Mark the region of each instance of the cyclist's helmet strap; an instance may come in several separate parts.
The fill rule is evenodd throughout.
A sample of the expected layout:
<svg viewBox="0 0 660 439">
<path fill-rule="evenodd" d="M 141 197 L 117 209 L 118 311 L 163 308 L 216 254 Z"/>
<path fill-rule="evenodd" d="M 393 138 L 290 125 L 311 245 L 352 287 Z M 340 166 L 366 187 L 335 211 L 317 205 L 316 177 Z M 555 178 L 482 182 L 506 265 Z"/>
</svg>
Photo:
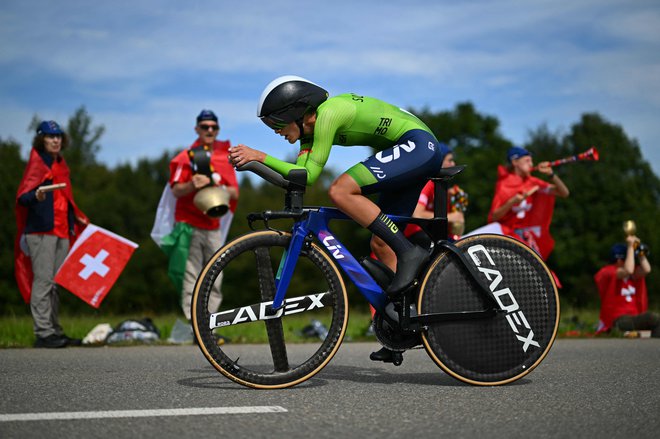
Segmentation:
<svg viewBox="0 0 660 439">
<path fill-rule="evenodd" d="M 303 78 L 297 76 L 287 75 L 275 79 L 264 89 L 259 102 L 257 115 L 266 125 L 273 129 L 279 129 L 292 122 L 299 122 L 307 111 L 315 109 L 328 98 L 328 92 L 317 85 Z"/>
</svg>

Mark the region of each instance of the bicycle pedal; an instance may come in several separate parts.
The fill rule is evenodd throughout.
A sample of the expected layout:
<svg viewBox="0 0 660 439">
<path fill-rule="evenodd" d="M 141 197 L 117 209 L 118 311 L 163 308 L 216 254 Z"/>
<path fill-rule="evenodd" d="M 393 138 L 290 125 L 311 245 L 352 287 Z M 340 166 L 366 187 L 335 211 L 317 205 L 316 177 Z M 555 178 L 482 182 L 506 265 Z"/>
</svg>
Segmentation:
<svg viewBox="0 0 660 439">
<path fill-rule="evenodd" d="M 399 366 L 402 364 L 403 360 L 403 353 L 401 352 L 393 352 L 393 354 L 391 358 L 391 363 L 395 366 Z"/>
<path fill-rule="evenodd" d="M 381 350 L 371 353 L 370 358 L 373 361 L 381 361 L 385 363 L 391 363 L 397 366 L 401 365 L 403 361 L 403 353 L 399 352 L 392 351 L 384 347 Z"/>
</svg>

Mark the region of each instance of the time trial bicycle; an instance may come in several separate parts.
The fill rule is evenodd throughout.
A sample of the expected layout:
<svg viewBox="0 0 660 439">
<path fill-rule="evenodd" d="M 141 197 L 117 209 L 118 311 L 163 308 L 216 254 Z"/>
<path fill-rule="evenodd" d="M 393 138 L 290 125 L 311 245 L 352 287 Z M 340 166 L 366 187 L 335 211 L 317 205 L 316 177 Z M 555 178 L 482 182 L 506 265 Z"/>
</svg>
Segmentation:
<svg viewBox="0 0 660 439">
<path fill-rule="evenodd" d="M 416 223 L 432 237 L 431 259 L 414 283 L 401 297 L 391 300 L 384 291 L 394 274 L 378 261 L 368 258 L 358 261 L 336 237 L 327 224 L 332 220 L 351 220 L 336 208 L 308 207 L 303 204 L 307 175 L 306 170 L 292 170 L 285 178 L 259 162 L 250 162 L 237 169 L 250 171 L 286 190 L 284 210 L 250 213 L 247 218 L 251 228 L 256 221 L 263 222 L 266 228 L 238 237 L 217 251 L 201 271 L 194 289 L 192 304 L 192 324 L 197 342 L 205 357 L 220 373 L 239 384 L 258 389 L 286 388 L 306 381 L 323 369 L 336 353 L 346 333 L 348 314 L 347 289 L 339 267 L 376 311 L 373 324 L 377 339 L 387 348 L 399 353 L 422 345 L 433 361 L 448 374 L 466 383 L 485 386 L 506 384 L 525 376 L 546 357 L 556 336 L 559 320 L 559 297 L 553 276 L 538 254 L 518 240 L 502 235 L 475 235 L 451 243 L 447 236 L 447 190 L 450 180 L 463 170 L 463 166 L 441 169 L 435 178 L 434 219 L 390 216 L 396 223 Z M 289 322 L 302 316 L 321 322 L 328 330 L 316 343 L 298 343 L 292 339 Z M 239 345 L 240 337 L 220 346 L 217 337 L 230 328 L 236 333 L 262 333 L 269 343 L 251 345 L 249 349 Z M 224 277 L 223 289 L 224 303 L 234 304 L 210 312 L 208 305 L 212 287 L 222 273 Z M 270 228 L 270 220 L 293 219 L 293 226 L 285 231 Z"/>
</svg>

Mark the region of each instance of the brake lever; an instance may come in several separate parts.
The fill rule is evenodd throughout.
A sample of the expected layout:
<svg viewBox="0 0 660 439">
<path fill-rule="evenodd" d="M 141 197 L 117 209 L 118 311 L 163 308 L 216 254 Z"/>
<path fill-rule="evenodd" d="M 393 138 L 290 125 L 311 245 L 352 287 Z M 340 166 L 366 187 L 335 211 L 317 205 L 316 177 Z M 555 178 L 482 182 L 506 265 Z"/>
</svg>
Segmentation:
<svg viewBox="0 0 660 439">
<path fill-rule="evenodd" d="M 254 222 L 259 220 L 258 215 L 256 215 L 251 213 L 247 215 L 247 219 L 249 228 L 253 231 L 255 231 L 255 229 L 253 225 Z"/>
<path fill-rule="evenodd" d="M 253 225 L 254 222 L 259 221 L 263 221 L 265 229 L 271 231 L 277 232 L 280 236 L 284 233 L 280 230 L 269 227 L 269 219 L 266 211 L 260 214 L 248 214 L 247 218 L 248 224 L 251 230 L 255 231 L 256 230 Z"/>
</svg>

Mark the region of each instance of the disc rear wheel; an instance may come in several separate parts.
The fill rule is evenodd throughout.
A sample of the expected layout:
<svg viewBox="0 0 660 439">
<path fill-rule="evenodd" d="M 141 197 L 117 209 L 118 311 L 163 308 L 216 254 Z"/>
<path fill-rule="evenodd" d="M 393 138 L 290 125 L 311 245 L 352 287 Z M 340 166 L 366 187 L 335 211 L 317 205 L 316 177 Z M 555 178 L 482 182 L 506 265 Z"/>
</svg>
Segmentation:
<svg viewBox="0 0 660 439">
<path fill-rule="evenodd" d="M 499 235 L 478 235 L 458 241 L 456 245 L 474 266 L 482 280 L 489 288 L 499 311 L 495 315 L 471 320 L 461 320 L 429 324 L 428 329 L 422 332 L 422 339 L 427 352 L 438 366 L 459 380 L 476 385 L 495 385 L 509 383 L 526 375 L 540 363 L 547 354 L 555 338 L 559 320 L 559 297 L 552 275 L 538 255 L 532 250 L 514 239 Z M 477 311 L 494 308 L 478 289 L 474 281 L 455 255 L 446 252 L 440 254 L 433 262 L 424 277 L 418 301 L 419 314 Z"/>
</svg>

